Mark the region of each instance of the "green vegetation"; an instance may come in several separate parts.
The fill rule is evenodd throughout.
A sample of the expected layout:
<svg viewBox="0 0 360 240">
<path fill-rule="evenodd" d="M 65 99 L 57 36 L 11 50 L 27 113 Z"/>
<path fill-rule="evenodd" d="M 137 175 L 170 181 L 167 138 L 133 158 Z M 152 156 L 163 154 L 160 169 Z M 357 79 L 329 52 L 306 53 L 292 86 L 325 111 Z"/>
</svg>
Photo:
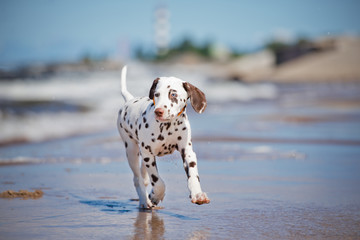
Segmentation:
<svg viewBox="0 0 360 240">
<path fill-rule="evenodd" d="M 305 38 L 299 38 L 298 40 L 293 43 L 286 43 L 276 40 L 271 41 L 265 44 L 265 48 L 270 50 L 276 54 L 276 53 L 292 48 L 300 48 L 309 47 L 307 46 L 311 45 L 311 41 Z"/>
<path fill-rule="evenodd" d="M 275 40 L 273 41 L 268 42 L 265 46 L 265 48 L 273 52 L 275 56 L 276 60 L 276 64 L 278 65 L 291 60 L 297 58 L 310 52 L 316 51 L 319 49 L 316 49 L 311 41 L 305 38 L 299 38 L 298 40 L 293 43 L 287 43 Z"/>
<path fill-rule="evenodd" d="M 88 52 L 87 52 L 83 54 L 80 59 L 80 62 L 86 65 L 91 65 L 97 62 L 102 62 L 107 60 L 108 59 L 108 55 L 106 53 L 96 54 Z"/>
<path fill-rule="evenodd" d="M 160 53 L 151 54 L 147 53 L 140 47 L 135 50 L 135 57 L 140 60 L 150 61 L 154 61 L 159 62 L 171 59 L 184 54 L 193 54 L 198 56 L 206 60 L 216 60 L 217 56 L 216 49 L 217 45 L 210 41 L 208 41 L 202 44 L 197 44 L 193 42 L 190 38 L 185 38 L 177 44 L 171 47 L 167 50 Z M 229 58 L 237 57 L 243 54 L 235 50 L 225 49 L 228 50 L 222 54 L 227 54 Z"/>
</svg>

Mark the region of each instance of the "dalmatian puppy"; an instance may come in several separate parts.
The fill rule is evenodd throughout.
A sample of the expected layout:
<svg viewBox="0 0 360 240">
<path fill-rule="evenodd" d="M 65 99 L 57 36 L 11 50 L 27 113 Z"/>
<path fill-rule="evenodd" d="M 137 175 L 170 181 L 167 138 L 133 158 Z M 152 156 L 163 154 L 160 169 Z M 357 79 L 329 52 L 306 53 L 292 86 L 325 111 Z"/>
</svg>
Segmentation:
<svg viewBox="0 0 360 240">
<path fill-rule="evenodd" d="M 201 113 L 205 110 L 207 103 L 204 93 L 191 84 L 174 77 L 161 77 L 154 80 L 149 93 L 149 97 L 134 97 L 127 91 L 126 82 L 126 73 L 127 69 L 126 66 L 122 69 L 121 80 L 121 92 L 125 102 L 118 115 L 117 127 L 125 145 L 127 158 L 134 175 L 133 181 L 139 198 L 139 208 L 151 208 L 157 206 L 159 202 L 164 199 L 165 191 L 165 186 L 164 182 L 159 175 L 156 163 L 156 157 L 172 154 L 175 150 L 180 151 L 188 181 L 188 187 L 190 194 L 191 202 L 199 205 L 204 204 L 208 204 L 210 200 L 201 188 L 197 165 L 197 157 L 192 147 L 191 130 L 189 121 L 186 112 L 187 100 L 190 99 L 191 104 L 196 112 Z M 149 195 L 147 192 L 147 187 L 150 182 L 152 189 Z"/>
</svg>

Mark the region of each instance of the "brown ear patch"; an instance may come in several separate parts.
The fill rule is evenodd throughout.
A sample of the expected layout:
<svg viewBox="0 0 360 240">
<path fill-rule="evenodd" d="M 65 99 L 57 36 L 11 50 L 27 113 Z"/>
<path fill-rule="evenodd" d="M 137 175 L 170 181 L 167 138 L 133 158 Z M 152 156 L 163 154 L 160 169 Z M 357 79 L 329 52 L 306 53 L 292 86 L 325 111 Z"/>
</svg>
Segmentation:
<svg viewBox="0 0 360 240">
<path fill-rule="evenodd" d="M 202 91 L 190 83 L 184 82 L 183 85 L 184 89 L 186 90 L 190 99 L 191 104 L 193 108 L 197 113 L 201 113 L 206 109 L 207 103 L 205 95 Z"/>
<path fill-rule="evenodd" d="M 156 89 L 157 84 L 160 79 L 161 78 L 157 78 L 154 80 L 149 92 L 149 98 L 152 99 L 154 98 L 154 94 Z"/>
</svg>

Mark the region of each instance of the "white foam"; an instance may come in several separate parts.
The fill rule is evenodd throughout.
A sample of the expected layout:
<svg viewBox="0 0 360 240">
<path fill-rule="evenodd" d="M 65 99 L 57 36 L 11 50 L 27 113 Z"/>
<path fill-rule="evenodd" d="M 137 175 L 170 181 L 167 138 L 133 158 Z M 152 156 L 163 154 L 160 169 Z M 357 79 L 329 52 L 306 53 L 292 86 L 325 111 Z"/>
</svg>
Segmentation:
<svg viewBox="0 0 360 240">
<path fill-rule="evenodd" d="M 116 121 L 118 110 L 123 102 L 120 92 L 120 69 L 116 72 L 100 72 L 85 74 L 59 74 L 44 80 L 8 81 L 0 82 L 0 98 L 12 101 L 40 100 L 45 101 L 61 101 L 87 107 L 92 110 L 80 112 L 68 112 L 64 111 L 52 112 L 27 112 L 20 115 L 0 109 L 0 141 L 9 141 L 19 139 L 26 139 L 32 141 L 38 141 L 105 129 L 116 128 Z M 270 99 L 275 98 L 277 94 L 275 86 L 268 84 L 256 84 L 248 85 L 237 83 L 222 83 L 209 81 L 206 72 L 185 72 L 181 69 L 171 68 L 172 72 L 179 72 L 180 77 L 191 82 L 205 92 L 209 105 L 211 102 L 246 101 L 259 98 Z M 136 96 L 146 96 L 158 70 L 150 66 L 132 62 L 129 66 L 127 82 L 129 92 Z"/>
</svg>

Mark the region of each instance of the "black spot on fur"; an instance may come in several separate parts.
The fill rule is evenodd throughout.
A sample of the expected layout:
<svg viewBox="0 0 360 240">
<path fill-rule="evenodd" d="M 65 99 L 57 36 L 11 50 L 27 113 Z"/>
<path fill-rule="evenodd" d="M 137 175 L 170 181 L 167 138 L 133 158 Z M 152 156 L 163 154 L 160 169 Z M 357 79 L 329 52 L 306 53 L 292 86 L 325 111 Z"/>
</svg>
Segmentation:
<svg viewBox="0 0 360 240">
<path fill-rule="evenodd" d="M 183 131 L 187 129 L 185 126 L 182 130 L 183 130 Z"/>
<path fill-rule="evenodd" d="M 156 166 L 156 162 L 154 160 L 152 163 L 153 168 L 154 167 Z"/>
<path fill-rule="evenodd" d="M 147 122 L 145 125 L 145 128 L 148 128 L 149 126 Z"/>
<path fill-rule="evenodd" d="M 125 143 L 125 147 L 127 148 L 128 147 L 128 143 L 126 141 Z"/>
<path fill-rule="evenodd" d="M 156 183 L 158 181 L 158 177 L 153 174 L 151 175 L 152 181 L 152 182 Z"/>
<path fill-rule="evenodd" d="M 143 119 L 144 124 L 145 122 L 146 124 L 146 120 L 147 121 L 145 117 Z"/>
<path fill-rule="evenodd" d="M 180 141 L 182 138 L 180 135 L 177 139 Z"/>
<path fill-rule="evenodd" d="M 157 139 L 161 141 L 165 140 L 164 139 L 164 137 L 160 134 Z"/>
<path fill-rule="evenodd" d="M 147 163 L 146 166 L 148 169 L 150 167 Z"/>
<path fill-rule="evenodd" d="M 150 146 L 148 145 L 144 147 L 146 148 L 144 149 L 147 149 L 152 155 L 152 151 Z"/>
<path fill-rule="evenodd" d="M 168 132 L 169 137 L 171 134 L 172 136 L 172 132 Z"/>
<path fill-rule="evenodd" d="M 139 124 L 139 131 L 141 128 L 141 124 Z"/>
<path fill-rule="evenodd" d="M 186 157 L 185 153 L 185 149 L 183 148 L 181 151 L 181 156 L 183 160 L 184 163 L 185 161 L 185 155 Z"/>
<path fill-rule="evenodd" d="M 184 167 L 187 177 L 188 178 L 190 178 L 189 171 L 189 169 L 187 165 L 186 167 Z"/>
<path fill-rule="evenodd" d="M 200 183 L 200 179 L 198 175 L 197 174 L 197 178 Z"/>
<path fill-rule="evenodd" d="M 192 168 L 196 166 L 196 162 L 190 162 L 189 165 L 189 167 L 193 167 Z"/>
<path fill-rule="evenodd" d="M 144 158 L 145 163 L 146 162 L 149 162 L 150 158 L 148 157 Z"/>
</svg>

